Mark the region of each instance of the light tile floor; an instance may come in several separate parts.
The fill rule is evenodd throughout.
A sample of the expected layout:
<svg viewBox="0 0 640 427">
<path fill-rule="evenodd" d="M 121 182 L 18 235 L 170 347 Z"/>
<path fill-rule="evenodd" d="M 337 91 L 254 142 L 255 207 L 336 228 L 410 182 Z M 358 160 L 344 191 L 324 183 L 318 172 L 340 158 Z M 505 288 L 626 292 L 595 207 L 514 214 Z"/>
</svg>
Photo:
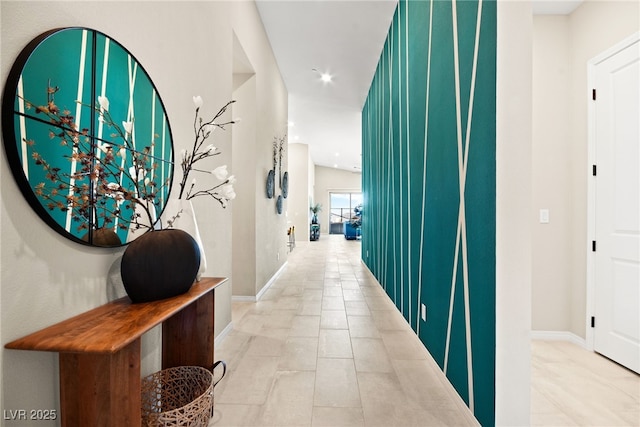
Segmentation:
<svg viewBox="0 0 640 427">
<path fill-rule="evenodd" d="M 300 242 L 289 256 L 287 267 L 257 303 L 234 302 L 233 307 L 233 329 L 216 349 L 216 359 L 224 359 L 228 365 L 227 376 L 216 386 L 214 416 L 209 426 L 432 426 L 437 425 L 466 426 L 477 425 L 477 421 L 444 377 L 441 371 L 386 295 L 360 261 L 360 241 L 346 241 L 342 235 L 324 235 L 316 242 Z"/>
<path fill-rule="evenodd" d="M 476 421 L 388 298 L 360 261 L 360 241 L 346 241 L 341 235 L 323 236 L 317 242 L 300 242 L 290 255 L 285 270 L 257 303 L 233 302 L 233 329 L 216 349 L 216 359 L 226 360 L 229 368 L 227 375 L 216 387 L 214 416 L 210 426 L 451 426 L 477 425 Z M 531 426 L 640 426 L 640 377 L 599 355 L 566 342 L 533 341 L 532 346 L 532 381 Z"/>
<path fill-rule="evenodd" d="M 532 341 L 532 381 L 531 424 L 537 426 L 640 426 L 640 376 L 635 373 L 612 362 L 599 354 L 586 350 L 572 343 L 559 341 Z"/>
</svg>

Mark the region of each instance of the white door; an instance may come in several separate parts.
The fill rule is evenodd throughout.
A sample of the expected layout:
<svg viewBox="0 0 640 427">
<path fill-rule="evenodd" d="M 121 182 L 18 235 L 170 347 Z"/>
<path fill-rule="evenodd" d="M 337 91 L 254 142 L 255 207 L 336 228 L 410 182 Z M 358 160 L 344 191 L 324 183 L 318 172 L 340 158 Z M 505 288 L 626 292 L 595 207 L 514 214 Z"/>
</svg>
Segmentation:
<svg viewBox="0 0 640 427">
<path fill-rule="evenodd" d="M 595 289 L 594 350 L 640 374 L 640 131 L 640 43 L 637 39 L 632 44 L 596 64 L 594 68 L 595 96 L 594 104 L 595 136 Z"/>
</svg>

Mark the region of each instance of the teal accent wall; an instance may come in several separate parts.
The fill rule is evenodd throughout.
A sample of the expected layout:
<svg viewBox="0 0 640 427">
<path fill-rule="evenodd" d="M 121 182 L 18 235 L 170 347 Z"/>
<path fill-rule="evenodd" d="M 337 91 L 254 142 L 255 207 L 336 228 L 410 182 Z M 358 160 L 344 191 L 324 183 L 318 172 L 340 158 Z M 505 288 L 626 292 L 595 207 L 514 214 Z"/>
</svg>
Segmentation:
<svg viewBox="0 0 640 427">
<path fill-rule="evenodd" d="M 476 0 L 454 1 L 399 1 L 362 113 L 363 139 L 363 183 L 364 203 L 362 255 L 364 261 L 483 426 L 495 425 L 495 315 L 496 149 L 496 2 Z M 421 320 L 421 304 L 427 305 L 427 321 Z"/>
</svg>

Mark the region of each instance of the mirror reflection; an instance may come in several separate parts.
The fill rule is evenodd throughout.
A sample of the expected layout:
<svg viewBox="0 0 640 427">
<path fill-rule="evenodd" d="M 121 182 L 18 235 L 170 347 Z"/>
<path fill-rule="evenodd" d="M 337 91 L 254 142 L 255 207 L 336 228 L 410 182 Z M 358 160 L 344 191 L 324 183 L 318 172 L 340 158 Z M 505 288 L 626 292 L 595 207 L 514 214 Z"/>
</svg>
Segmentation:
<svg viewBox="0 0 640 427">
<path fill-rule="evenodd" d="M 66 28 L 48 32 L 38 37 L 25 48 L 11 70 L 3 98 L 3 137 L 12 171 L 26 198 L 37 213 L 58 232 L 78 242 L 96 246 L 117 246 L 127 243 L 154 226 L 169 196 L 173 170 L 173 151 L 170 127 L 164 107 L 155 87 L 144 69 L 124 47 L 100 32 L 82 28 Z"/>
</svg>

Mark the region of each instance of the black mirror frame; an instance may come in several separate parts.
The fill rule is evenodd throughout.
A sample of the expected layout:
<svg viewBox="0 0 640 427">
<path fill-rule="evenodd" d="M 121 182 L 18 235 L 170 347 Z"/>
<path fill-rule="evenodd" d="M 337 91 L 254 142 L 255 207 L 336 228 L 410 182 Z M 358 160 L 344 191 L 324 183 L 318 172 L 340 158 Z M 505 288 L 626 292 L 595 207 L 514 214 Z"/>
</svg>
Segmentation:
<svg viewBox="0 0 640 427">
<path fill-rule="evenodd" d="M 2 96 L 2 137 L 9 165 L 15 180 L 23 195 L 31 207 L 42 220 L 50 227 L 64 237 L 83 245 L 103 247 L 113 247 L 124 246 L 128 242 L 122 242 L 118 245 L 102 245 L 93 243 L 92 230 L 89 228 L 87 241 L 82 239 L 70 233 L 49 214 L 36 195 L 33 187 L 23 170 L 20 163 L 20 155 L 16 141 L 16 128 L 14 118 L 15 114 L 21 114 L 14 109 L 19 79 L 30 57 L 41 44 L 50 37 L 62 31 L 71 30 L 85 30 L 92 34 L 94 38 L 99 34 L 118 46 L 134 60 L 139 70 L 143 72 L 157 96 L 157 101 L 162 108 L 171 145 L 168 149 L 172 155 L 169 160 L 161 160 L 168 164 L 170 168 L 167 174 L 167 192 L 162 209 L 156 214 L 158 222 L 170 197 L 174 174 L 173 168 L 175 156 L 171 128 L 164 104 L 155 85 L 142 65 L 128 49 L 111 37 L 97 30 L 84 27 L 60 27 L 45 32 L 36 37 L 27 44 L 19 54 L 13 64 L 6 81 Z M 93 59 L 92 77 L 95 78 L 95 51 Z M 96 139 L 96 135 L 90 135 L 92 142 Z M 92 47 L 95 50 L 95 42 Z"/>
</svg>

